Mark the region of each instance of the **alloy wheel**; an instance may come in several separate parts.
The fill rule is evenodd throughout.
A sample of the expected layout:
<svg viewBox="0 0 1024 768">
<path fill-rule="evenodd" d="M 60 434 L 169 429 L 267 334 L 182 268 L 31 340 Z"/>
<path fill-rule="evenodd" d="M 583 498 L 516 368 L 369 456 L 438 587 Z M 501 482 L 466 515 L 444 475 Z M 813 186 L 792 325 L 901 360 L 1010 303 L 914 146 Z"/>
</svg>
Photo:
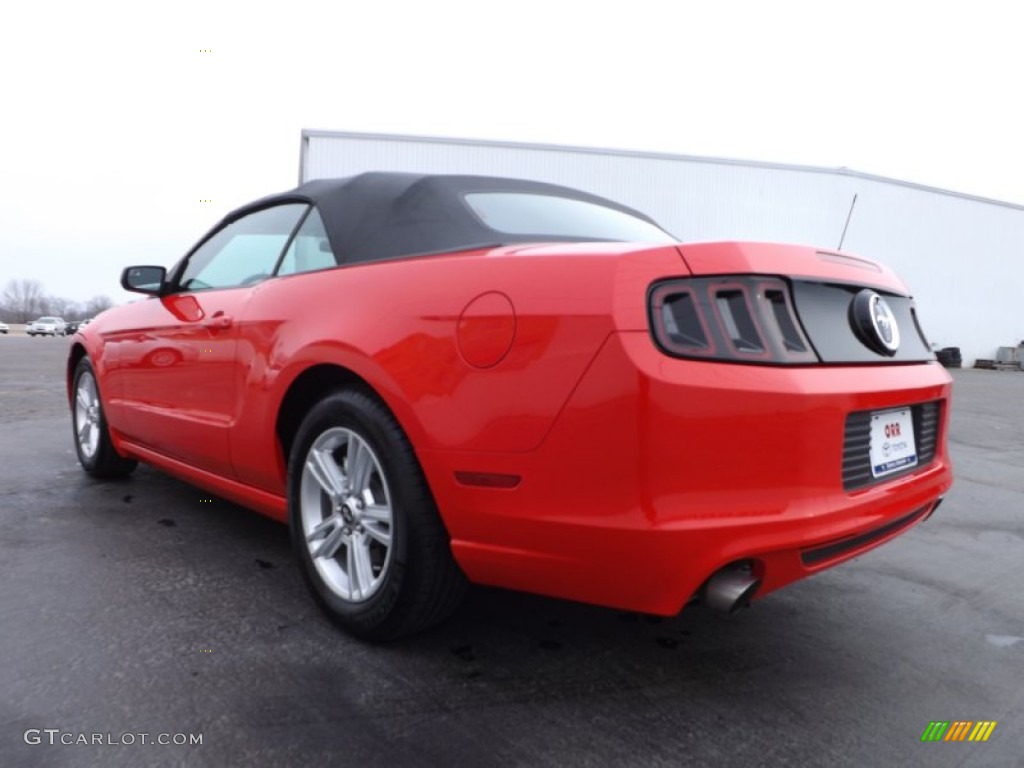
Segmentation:
<svg viewBox="0 0 1024 768">
<path fill-rule="evenodd" d="M 75 395 L 74 416 L 75 433 L 79 448 L 84 456 L 89 459 L 95 456 L 99 445 L 101 428 L 100 421 L 100 403 L 96 383 L 92 373 L 87 371 L 82 373 L 78 378 Z"/>
<path fill-rule="evenodd" d="M 391 562 L 393 519 L 391 497 L 387 480 L 379 460 L 365 439 L 350 429 L 336 426 L 321 433 L 310 447 L 303 464 L 299 497 L 301 532 L 311 559 L 321 579 L 339 598 L 356 603 L 369 599 L 381 587 Z"/>
</svg>

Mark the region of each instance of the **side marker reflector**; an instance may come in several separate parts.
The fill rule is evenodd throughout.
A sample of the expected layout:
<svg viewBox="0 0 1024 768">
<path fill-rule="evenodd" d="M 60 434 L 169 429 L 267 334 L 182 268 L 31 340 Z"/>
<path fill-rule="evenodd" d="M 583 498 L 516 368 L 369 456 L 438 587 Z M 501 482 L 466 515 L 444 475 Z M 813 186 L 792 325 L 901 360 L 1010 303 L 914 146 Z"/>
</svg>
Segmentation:
<svg viewBox="0 0 1024 768">
<path fill-rule="evenodd" d="M 521 481 L 521 477 L 517 475 L 494 473 L 468 472 L 463 471 L 455 471 L 455 477 L 458 482 L 463 485 L 503 489 L 509 489 L 517 487 Z"/>
</svg>

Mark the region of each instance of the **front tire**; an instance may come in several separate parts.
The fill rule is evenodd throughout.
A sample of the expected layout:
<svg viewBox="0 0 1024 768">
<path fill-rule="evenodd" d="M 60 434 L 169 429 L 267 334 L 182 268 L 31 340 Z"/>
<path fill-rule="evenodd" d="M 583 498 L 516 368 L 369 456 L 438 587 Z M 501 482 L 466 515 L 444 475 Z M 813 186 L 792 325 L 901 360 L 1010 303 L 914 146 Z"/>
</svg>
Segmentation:
<svg viewBox="0 0 1024 768">
<path fill-rule="evenodd" d="M 84 470 L 93 477 L 105 479 L 122 477 L 131 473 L 137 465 L 136 461 L 122 457 L 117 453 L 111 440 L 102 407 L 96 375 L 88 357 L 83 357 L 77 364 L 73 378 L 72 423 L 75 446 L 79 461 Z"/>
<path fill-rule="evenodd" d="M 345 390 L 326 397 L 307 414 L 296 435 L 289 462 L 288 495 L 292 539 L 308 587 L 329 617 L 353 635 L 372 640 L 389 640 L 427 628 L 443 620 L 459 605 L 467 583 L 452 556 L 448 536 L 412 447 L 391 413 L 377 399 L 359 390 Z"/>
</svg>

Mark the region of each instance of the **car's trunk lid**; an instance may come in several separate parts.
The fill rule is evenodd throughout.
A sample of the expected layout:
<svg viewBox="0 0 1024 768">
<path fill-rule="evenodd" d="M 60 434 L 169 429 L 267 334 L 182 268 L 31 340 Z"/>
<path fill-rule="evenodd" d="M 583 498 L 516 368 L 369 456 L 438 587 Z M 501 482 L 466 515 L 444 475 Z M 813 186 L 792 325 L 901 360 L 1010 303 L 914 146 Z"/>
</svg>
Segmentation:
<svg viewBox="0 0 1024 768">
<path fill-rule="evenodd" d="M 754 242 L 709 242 L 679 245 L 678 249 L 685 264 L 695 276 L 735 274 L 763 274 L 825 282 L 850 283 L 878 288 L 906 295 L 909 290 L 892 270 L 873 261 L 841 252 L 817 249 L 805 246 Z"/>
</svg>

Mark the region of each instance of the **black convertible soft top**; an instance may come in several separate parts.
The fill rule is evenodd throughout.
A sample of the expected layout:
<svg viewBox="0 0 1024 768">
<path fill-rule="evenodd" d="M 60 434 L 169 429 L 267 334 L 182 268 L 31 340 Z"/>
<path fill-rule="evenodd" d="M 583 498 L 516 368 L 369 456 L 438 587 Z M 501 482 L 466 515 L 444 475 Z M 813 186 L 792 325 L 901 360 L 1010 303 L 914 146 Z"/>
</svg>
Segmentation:
<svg viewBox="0 0 1024 768">
<path fill-rule="evenodd" d="M 602 240 L 608 237 L 565 236 L 542 232 L 504 232 L 488 227 L 464 201 L 467 194 L 483 192 L 523 193 L 552 196 L 591 203 L 624 213 L 657 227 L 656 223 L 645 214 L 609 200 L 577 190 L 548 183 L 506 178 L 466 175 L 434 175 L 388 172 L 370 172 L 346 178 L 312 180 L 290 191 L 266 197 L 234 211 L 225 218 L 222 225 L 261 208 L 284 202 L 304 201 L 315 204 L 321 216 L 333 250 L 341 263 L 368 262 L 409 256 L 538 241 L 581 240 Z"/>
</svg>

